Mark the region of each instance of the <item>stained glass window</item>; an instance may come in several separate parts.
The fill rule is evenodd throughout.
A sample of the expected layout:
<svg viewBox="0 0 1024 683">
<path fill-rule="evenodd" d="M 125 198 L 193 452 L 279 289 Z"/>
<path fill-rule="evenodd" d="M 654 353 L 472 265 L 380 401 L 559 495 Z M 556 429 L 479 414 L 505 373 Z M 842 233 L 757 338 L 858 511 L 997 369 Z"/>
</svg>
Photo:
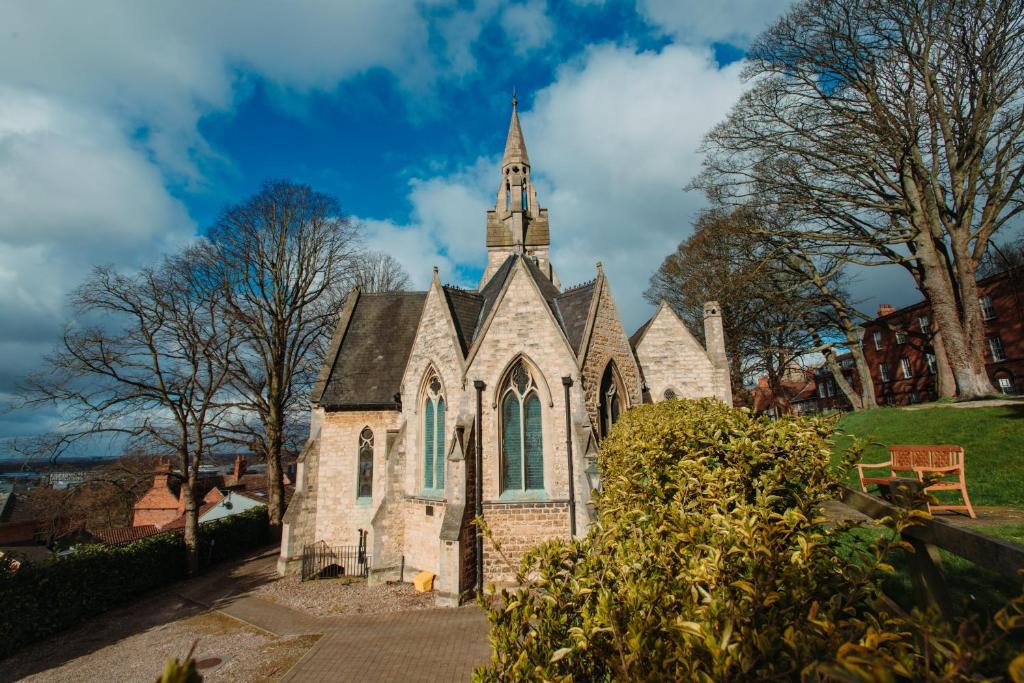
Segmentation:
<svg viewBox="0 0 1024 683">
<path fill-rule="evenodd" d="M 445 438 L 445 423 L 446 407 L 444 398 L 441 392 L 442 388 L 439 380 L 436 375 L 430 378 L 427 383 L 427 392 L 424 400 L 423 445 L 424 456 L 423 463 L 423 485 L 425 489 L 443 489 L 445 476 L 445 462 L 444 458 Z"/>
<path fill-rule="evenodd" d="M 544 490 L 542 407 L 534 380 L 521 361 L 513 369 L 505 386 L 501 404 L 502 446 L 502 491 L 529 490 Z"/>
<path fill-rule="evenodd" d="M 622 401 L 619 377 L 615 368 L 614 361 L 609 361 L 602 378 L 600 387 L 599 406 L 600 434 L 602 438 L 607 436 L 612 426 L 619 418 L 622 408 Z M 665 398 L 669 398 L 668 391 Z"/>
<path fill-rule="evenodd" d="M 357 496 L 361 498 L 367 498 L 372 497 L 373 465 L 373 432 L 369 427 L 365 427 L 360 434 L 359 440 L 357 486 Z"/>
</svg>

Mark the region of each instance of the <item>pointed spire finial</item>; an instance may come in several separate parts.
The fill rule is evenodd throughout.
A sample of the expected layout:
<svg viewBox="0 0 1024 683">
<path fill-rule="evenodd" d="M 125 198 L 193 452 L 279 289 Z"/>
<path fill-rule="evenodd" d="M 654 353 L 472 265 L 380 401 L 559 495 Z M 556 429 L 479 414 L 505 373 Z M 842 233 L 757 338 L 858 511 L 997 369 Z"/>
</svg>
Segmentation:
<svg viewBox="0 0 1024 683">
<path fill-rule="evenodd" d="M 518 100 L 516 90 L 513 89 L 512 105 L 513 107 L 505 149 L 502 162 L 503 166 L 514 163 L 529 165 L 529 158 L 526 151 L 526 147 L 519 121 L 517 109 Z"/>
</svg>

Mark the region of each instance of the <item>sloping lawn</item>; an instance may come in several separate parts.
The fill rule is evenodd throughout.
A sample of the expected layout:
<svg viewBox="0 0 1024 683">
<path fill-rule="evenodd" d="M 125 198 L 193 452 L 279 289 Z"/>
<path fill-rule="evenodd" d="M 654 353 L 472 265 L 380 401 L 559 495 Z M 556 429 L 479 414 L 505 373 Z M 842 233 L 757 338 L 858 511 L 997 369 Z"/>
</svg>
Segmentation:
<svg viewBox="0 0 1024 683">
<path fill-rule="evenodd" d="M 845 415 L 839 422 L 834 452 L 838 461 L 840 453 L 851 445 L 854 435 L 871 442 L 863 456 L 863 462 L 882 462 L 888 459 L 887 446 L 901 444 L 950 444 L 964 447 L 966 454 L 966 475 L 968 492 L 974 505 L 1008 506 L 1024 510 L 1024 404 L 1007 406 L 972 408 L 939 407 L 917 410 L 886 408 Z M 850 473 L 850 482 L 856 483 L 856 471 Z M 886 476 L 886 470 L 878 470 L 878 476 Z"/>
</svg>

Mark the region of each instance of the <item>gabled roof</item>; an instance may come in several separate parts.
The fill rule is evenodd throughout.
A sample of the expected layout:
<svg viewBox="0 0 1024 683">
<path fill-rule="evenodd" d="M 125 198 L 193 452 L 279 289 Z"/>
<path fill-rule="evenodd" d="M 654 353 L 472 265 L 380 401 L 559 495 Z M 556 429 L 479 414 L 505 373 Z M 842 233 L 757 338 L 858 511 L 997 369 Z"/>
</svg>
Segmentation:
<svg viewBox="0 0 1024 683">
<path fill-rule="evenodd" d="M 559 315 L 557 316 L 562 323 L 566 334 L 575 352 L 579 355 L 585 351 L 580 346 L 587 326 L 588 318 L 597 289 L 595 280 L 578 286 L 563 292 L 554 299 Z"/>
<path fill-rule="evenodd" d="M 642 339 L 648 328 L 658 313 L 656 312 L 634 332 L 634 334 L 629 337 L 630 346 L 635 350 L 641 339 Z"/>
<path fill-rule="evenodd" d="M 480 313 L 484 305 L 484 299 L 480 294 L 444 285 L 443 290 L 455 327 L 461 349 L 464 357 L 467 355 L 473 340 L 476 328 L 480 319 Z"/>
<path fill-rule="evenodd" d="M 127 527 L 121 527 L 89 532 L 92 536 L 106 545 L 111 546 L 118 546 L 125 545 L 163 532 L 156 525 L 146 525 Z"/>
<path fill-rule="evenodd" d="M 403 375 L 426 298 L 426 292 L 363 293 L 355 289 L 350 296 L 357 297 L 339 323 L 340 339 L 336 338 L 332 344 L 337 349 L 326 358 L 321 375 L 321 389 L 319 396 L 314 392 L 313 400 L 326 408 L 371 408 L 396 409 L 400 406 L 399 392 Z"/>
</svg>

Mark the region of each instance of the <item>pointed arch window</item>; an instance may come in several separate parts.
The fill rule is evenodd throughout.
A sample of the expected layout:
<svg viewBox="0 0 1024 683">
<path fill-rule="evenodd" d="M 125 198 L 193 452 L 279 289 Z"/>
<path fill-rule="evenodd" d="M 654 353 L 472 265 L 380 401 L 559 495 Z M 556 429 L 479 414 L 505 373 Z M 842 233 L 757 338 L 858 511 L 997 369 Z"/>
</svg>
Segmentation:
<svg viewBox="0 0 1024 683">
<path fill-rule="evenodd" d="M 511 211 L 511 187 L 507 178 L 505 184 L 505 204 L 506 212 Z"/>
<path fill-rule="evenodd" d="M 359 436 L 359 443 L 357 467 L 357 498 L 372 498 L 373 468 L 373 458 L 374 438 L 372 430 L 367 426 L 362 429 Z"/>
<path fill-rule="evenodd" d="M 500 408 L 502 443 L 502 492 L 544 490 L 543 455 L 543 435 L 541 415 L 541 403 L 534 378 L 520 360 L 509 374 L 503 387 Z"/>
<path fill-rule="evenodd" d="M 524 178 L 522 183 L 521 190 L 521 205 L 524 211 L 524 212 L 529 210 L 528 192 L 528 188 L 526 179 Z"/>
<path fill-rule="evenodd" d="M 446 405 L 440 381 L 436 375 L 432 375 L 427 383 L 423 409 L 424 420 L 423 425 L 423 449 L 424 453 L 423 482 L 424 489 L 433 490 L 444 490 L 445 470 L 444 452 L 445 444 L 445 425 Z"/>
<path fill-rule="evenodd" d="M 607 436 L 611 428 L 618 419 L 622 411 L 625 398 L 614 360 L 610 360 L 607 365 L 600 384 L 599 407 L 600 429 L 600 436 L 603 438 Z"/>
</svg>

